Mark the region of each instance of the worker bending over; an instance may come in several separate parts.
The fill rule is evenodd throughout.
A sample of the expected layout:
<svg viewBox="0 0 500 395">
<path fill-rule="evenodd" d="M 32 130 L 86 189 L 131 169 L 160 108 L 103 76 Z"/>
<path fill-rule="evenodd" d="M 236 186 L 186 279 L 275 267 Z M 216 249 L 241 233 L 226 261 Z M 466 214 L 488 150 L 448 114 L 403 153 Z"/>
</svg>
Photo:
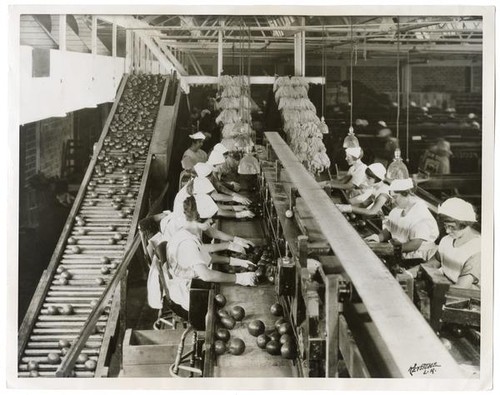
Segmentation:
<svg viewBox="0 0 500 395">
<path fill-rule="evenodd" d="M 385 204 L 390 200 L 390 196 L 389 185 L 384 182 L 386 171 L 385 167 L 379 163 L 373 163 L 367 167 L 365 171 L 366 177 L 366 188 L 361 194 L 349 199 L 349 204 L 337 204 L 337 208 L 344 213 L 354 213 L 366 216 L 375 216 L 383 214 L 382 209 Z"/>
<path fill-rule="evenodd" d="M 378 242 L 391 242 L 395 247 L 400 248 L 404 259 L 417 259 L 428 260 L 435 254 L 436 248 L 435 241 L 439 235 L 439 231 L 437 223 L 424 201 L 417 198 L 414 194 L 414 189 L 413 180 L 409 178 L 407 179 L 398 179 L 391 182 L 390 189 L 391 196 L 395 205 L 384 222 L 381 234 L 373 234 L 364 239 L 367 241 Z"/>
</svg>

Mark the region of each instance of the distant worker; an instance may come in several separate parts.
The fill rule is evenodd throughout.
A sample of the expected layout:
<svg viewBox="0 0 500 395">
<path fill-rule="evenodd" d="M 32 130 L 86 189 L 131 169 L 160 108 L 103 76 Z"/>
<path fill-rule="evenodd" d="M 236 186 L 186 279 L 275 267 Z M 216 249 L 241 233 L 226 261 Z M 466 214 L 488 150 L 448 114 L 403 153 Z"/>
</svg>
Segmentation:
<svg viewBox="0 0 500 395">
<path fill-rule="evenodd" d="M 373 149 L 375 158 L 374 157 L 374 162 L 383 164 L 386 168 L 391 163 L 394 158 L 394 153 L 397 148 L 399 148 L 399 142 L 397 138 L 393 137 L 391 129 L 387 127 L 386 123 L 383 121 L 379 121 L 378 123 L 381 128 L 378 130 L 377 135 L 375 146 Z"/>
<path fill-rule="evenodd" d="M 443 225 L 447 235 L 443 237 L 439 244 L 438 251 L 432 260 L 428 263 L 440 269 L 445 276 L 457 287 L 466 288 L 480 288 L 481 264 L 481 235 L 471 227 L 477 221 L 475 212 L 471 204 L 459 198 L 450 198 L 438 207 L 438 216 L 439 220 Z"/>
<path fill-rule="evenodd" d="M 192 141 L 191 146 L 184 152 L 181 163 L 183 170 L 191 170 L 197 163 L 204 162 L 208 161 L 208 156 L 206 152 L 201 149 L 206 137 L 203 132 L 198 131 L 198 132 L 193 134 L 189 136 Z"/>
<path fill-rule="evenodd" d="M 368 237 L 364 240 L 375 242 L 385 242 L 389 241 L 396 247 L 400 247 L 404 259 L 416 259 L 429 260 L 435 253 L 437 248 L 434 242 L 439 237 L 439 229 L 436 221 L 424 201 L 418 199 L 414 194 L 414 187 L 413 180 L 409 178 L 407 179 L 397 179 L 391 182 L 390 190 L 395 206 L 391 211 L 383 225 L 383 231 L 379 234 L 374 234 Z"/>
<path fill-rule="evenodd" d="M 441 138 L 427 150 L 424 153 L 420 159 L 419 164 L 419 170 L 429 175 L 442 174 L 450 174 L 450 156 L 453 155 L 450 144 L 449 142 Z"/>
</svg>

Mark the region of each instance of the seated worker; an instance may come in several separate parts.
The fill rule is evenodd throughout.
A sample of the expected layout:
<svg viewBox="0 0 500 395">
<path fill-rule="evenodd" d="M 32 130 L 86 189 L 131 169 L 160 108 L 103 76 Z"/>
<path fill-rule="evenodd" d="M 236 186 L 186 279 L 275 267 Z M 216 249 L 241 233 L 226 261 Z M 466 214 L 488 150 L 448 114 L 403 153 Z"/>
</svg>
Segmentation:
<svg viewBox="0 0 500 395">
<path fill-rule="evenodd" d="M 231 200 L 244 205 L 249 205 L 251 202 L 251 200 L 244 196 L 232 190 L 222 182 L 220 178 L 223 167 L 222 167 L 226 161 L 227 151 L 223 153 L 221 149 L 214 149 L 209 156 L 207 163 L 213 166 L 213 170 L 208 177 L 214 186 L 217 192 L 227 195 L 232 199 L 228 200 L 231 201 Z"/>
<path fill-rule="evenodd" d="M 181 162 L 182 168 L 185 170 L 191 170 L 194 166 L 196 164 L 200 162 L 206 162 L 208 158 L 207 153 L 201 149 L 201 148 L 206 138 L 206 136 L 200 131 L 189 136 L 192 140 L 192 144 L 184 153 Z"/>
<path fill-rule="evenodd" d="M 379 234 L 373 234 L 364 239 L 367 241 L 378 242 L 383 242 L 390 241 L 393 245 L 401 247 L 402 254 L 404 259 L 418 259 L 427 260 L 431 258 L 436 251 L 435 241 L 439 235 L 439 231 L 437 223 L 424 201 L 417 198 L 414 194 L 414 187 L 413 180 L 409 178 L 407 179 L 397 179 L 391 182 L 390 190 L 395 206 L 391 211 L 383 224 L 383 231 Z"/>
<path fill-rule="evenodd" d="M 425 173 L 430 175 L 437 174 L 450 174 L 450 156 L 453 154 L 450 148 L 450 143 L 444 139 L 441 138 L 436 141 L 437 142 L 425 151 L 419 161 L 419 170 Z"/>
<path fill-rule="evenodd" d="M 247 267 L 253 264 L 249 261 L 221 256 L 215 258 L 210 255 L 210 251 L 203 247 L 200 234 L 211 226 L 211 219 L 218 209 L 214 201 L 207 195 L 195 195 L 187 198 L 183 203 L 186 220 L 182 228 L 172 237 L 167 245 L 167 253 L 172 279 L 167 281 L 167 285 L 172 303 L 172 310 L 181 317 L 187 319 L 189 307 L 189 292 L 192 279 L 197 278 L 207 282 L 230 283 L 246 286 L 254 286 L 256 282 L 255 272 L 251 272 L 231 274 L 210 269 L 211 263 L 218 262 L 228 263 L 233 266 L 242 266 Z"/>
<path fill-rule="evenodd" d="M 189 181 L 177 194 L 174 200 L 173 211 L 175 215 L 182 215 L 183 209 L 183 203 L 188 196 L 199 194 L 209 194 L 214 200 L 224 202 L 235 201 L 232 196 L 221 194 L 216 191 L 213 185 L 208 178 L 197 176 Z M 252 218 L 254 214 L 243 205 L 218 205 L 218 216 L 233 218 Z M 206 164 L 198 164 L 195 166 L 201 166 Z"/>
<path fill-rule="evenodd" d="M 476 215 L 471 204 L 459 198 L 450 198 L 438 207 L 438 215 L 439 221 L 443 223 L 447 235 L 442 238 L 438 247 L 438 251 L 432 260 L 427 263 L 439 269 L 440 268 L 443 274 L 456 286 L 462 288 L 472 288 L 476 289 L 480 288 L 481 263 L 481 235 L 471 227 L 476 221 Z"/>
<path fill-rule="evenodd" d="M 349 166 L 350 166 L 346 175 L 340 179 L 337 180 L 327 181 L 326 184 L 333 188 L 347 190 L 351 191 L 350 196 L 351 197 L 361 193 L 361 189 L 366 188 L 366 176 L 365 171 L 368 166 L 361 161 L 363 155 L 363 151 L 360 146 L 353 148 L 348 148 L 345 150 L 346 154 L 345 158 Z M 352 191 L 356 189 L 359 191 Z"/>
<path fill-rule="evenodd" d="M 365 171 L 367 180 L 366 183 L 367 187 L 362 194 L 349 199 L 349 204 L 338 204 L 336 205 L 342 213 L 354 213 L 366 216 L 376 216 L 382 214 L 382 208 L 390 199 L 389 185 L 384 182 L 386 171 L 385 167 L 379 163 L 373 163 L 367 167 Z"/>
</svg>

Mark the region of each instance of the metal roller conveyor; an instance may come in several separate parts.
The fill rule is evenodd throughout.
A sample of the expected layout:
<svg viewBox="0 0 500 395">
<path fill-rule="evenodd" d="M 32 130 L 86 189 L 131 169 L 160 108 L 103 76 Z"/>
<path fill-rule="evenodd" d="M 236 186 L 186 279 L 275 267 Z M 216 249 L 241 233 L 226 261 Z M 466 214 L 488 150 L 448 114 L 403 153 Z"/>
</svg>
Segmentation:
<svg viewBox="0 0 500 395">
<path fill-rule="evenodd" d="M 126 75 L 119 88 L 117 96 L 90 164 L 48 268 L 44 273 L 19 331 L 18 356 L 18 377 L 54 377 L 63 359 L 86 325 L 90 314 L 116 272 L 132 242 L 140 212 L 152 157 L 149 148 L 153 135 L 158 129 L 155 124 L 169 85 L 164 75 Z M 79 377 L 99 377 L 106 376 L 107 369 L 105 365 L 111 338 L 116 330 L 119 306 L 117 293 L 113 299 L 109 299 L 77 358 L 70 376 Z"/>
</svg>

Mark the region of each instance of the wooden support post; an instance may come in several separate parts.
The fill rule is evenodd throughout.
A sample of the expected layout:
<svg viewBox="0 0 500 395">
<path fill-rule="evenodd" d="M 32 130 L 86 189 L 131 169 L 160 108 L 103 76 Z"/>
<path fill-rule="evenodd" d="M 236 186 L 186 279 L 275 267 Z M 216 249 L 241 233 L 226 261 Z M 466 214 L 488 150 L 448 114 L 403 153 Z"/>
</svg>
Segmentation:
<svg viewBox="0 0 500 395">
<path fill-rule="evenodd" d="M 126 44 L 125 65 L 125 70 L 127 73 L 131 73 L 132 66 L 133 48 L 133 32 L 130 30 L 126 30 Z"/>
<path fill-rule="evenodd" d="M 96 16 L 92 16 L 91 35 L 91 53 L 94 55 L 98 54 L 97 53 L 97 18 Z"/>
<path fill-rule="evenodd" d="M 304 235 L 301 235 L 297 237 L 297 243 L 299 254 L 299 262 L 301 267 L 307 267 L 308 246 L 308 237 Z"/>
<path fill-rule="evenodd" d="M 112 57 L 116 57 L 117 55 L 117 26 L 114 22 L 112 25 Z"/>
<path fill-rule="evenodd" d="M 218 54 L 217 71 L 217 75 L 219 78 L 222 74 L 223 68 L 223 33 L 221 29 L 218 33 Z"/>
<path fill-rule="evenodd" d="M 67 30 L 66 16 L 64 13 L 63 15 L 59 15 L 59 50 L 62 51 L 66 51 L 66 28 Z"/>
<path fill-rule="evenodd" d="M 339 301 L 339 285 L 342 280 L 342 276 L 338 275 L 326 275 L 325 292 L 325 313 L 327 345 L 326 346 L 326 377 L 338 377 L 339 355 L 339 316 L 342 307 Z"/>
</svg>

